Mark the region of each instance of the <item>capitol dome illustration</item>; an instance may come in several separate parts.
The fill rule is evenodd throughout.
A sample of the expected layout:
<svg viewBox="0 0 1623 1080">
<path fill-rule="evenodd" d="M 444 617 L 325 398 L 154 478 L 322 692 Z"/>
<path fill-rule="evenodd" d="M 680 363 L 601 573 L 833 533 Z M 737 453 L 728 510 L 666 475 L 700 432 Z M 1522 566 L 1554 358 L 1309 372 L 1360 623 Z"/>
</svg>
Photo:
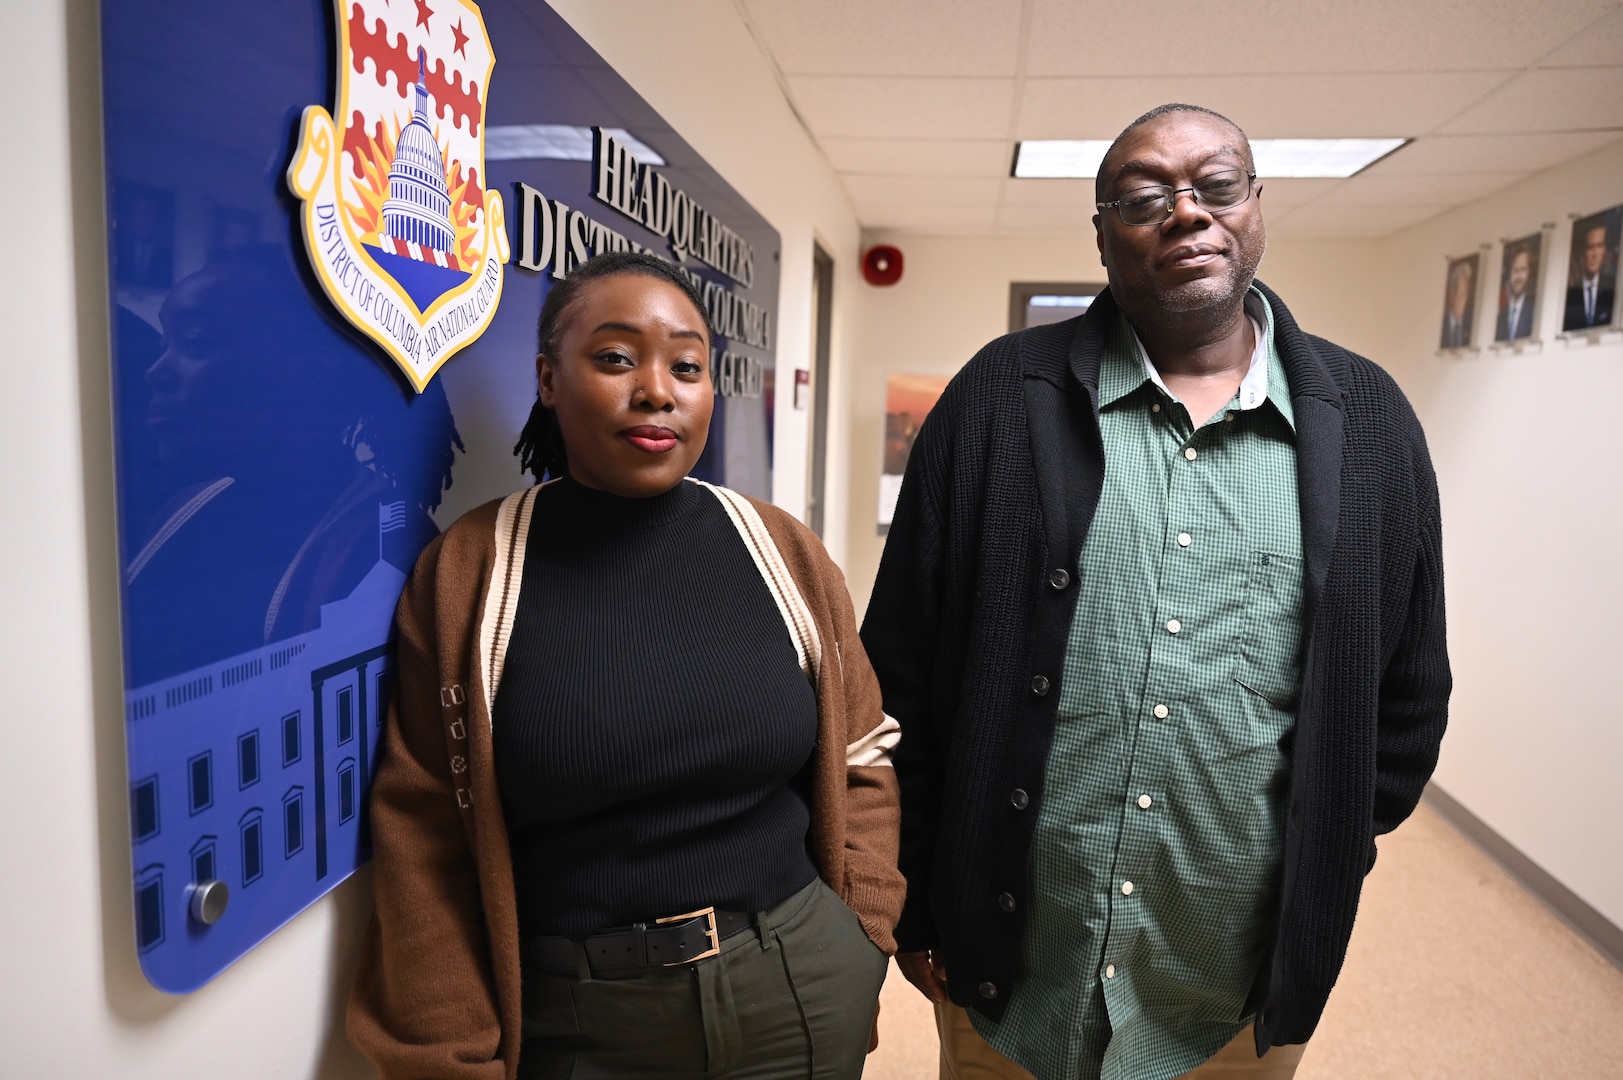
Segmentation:
<svg viewBox="0 0 1623 1080">
<path fill-rule="evenodd" d="M 446 161 L 427 120 L 428 93 L 425 82 L 426 54 L 419 48 L 419 78 L 415 85 L 414 115 L 400 133 L 388 177 L 389 195 L 383 206 L 383 225 L 379 235 L 380 247 L 391 252 L 452 269 L 461 269 L 455 250 L 455 231 L 450 218 L 450 197 L 446 181 Z"/>
</svg>

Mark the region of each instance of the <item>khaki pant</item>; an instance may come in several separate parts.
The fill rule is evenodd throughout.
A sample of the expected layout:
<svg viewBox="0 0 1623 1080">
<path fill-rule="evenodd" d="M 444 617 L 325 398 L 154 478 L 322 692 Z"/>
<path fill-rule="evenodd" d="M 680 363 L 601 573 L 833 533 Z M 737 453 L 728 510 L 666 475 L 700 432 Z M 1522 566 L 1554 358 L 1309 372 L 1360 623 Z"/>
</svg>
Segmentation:
<svg viewBox="0 0 1623 1080">
<path fill-rule="evenodd" d="M 936 1021 L 941 1040 L 939 1080 L 1034 1080 L 1031 1074 L 1004 1056 L 986 1042 L 974 1028 L 965 1009 L 950 1003 L 936 1006 Z M 1248 1027 L 1203 1064 L 1185 1074 L 1183 1080 L 1291 1080 L 1301 1060 L 1305 1046 L 1273 1047 L 1263 1059 L 1257 1059 L 1253 1031 Z"/>
</svg>

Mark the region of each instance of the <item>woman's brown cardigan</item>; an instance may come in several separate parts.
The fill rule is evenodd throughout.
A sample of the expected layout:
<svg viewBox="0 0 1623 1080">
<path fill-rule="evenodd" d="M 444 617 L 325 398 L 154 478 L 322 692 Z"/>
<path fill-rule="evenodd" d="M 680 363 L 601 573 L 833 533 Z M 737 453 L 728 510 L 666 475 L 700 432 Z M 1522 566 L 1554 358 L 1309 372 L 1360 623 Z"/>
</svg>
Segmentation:
<svg viewBox="0 0 1623 1080">
<path fill-rule="evenodd" d="M 491 712 L 519 593 L 535 487 L 477 508 L 426 547 L 410 576 L 396 613 L 396 684 L 387 713 L 387 734 L 370 795 L 375 907 L 346 1021 L 351 1039 L 388 1077 L 512 1079 L 516 1072 L 521 1030 L 520 947 L 512 864 L 492 755 Z M 882 711 L 880 691 L 860 641 L 844 579 L 812 532 L 778 508 L 705 484 L 722 502 L 772 593 L 817 696 L 818 721 L 808 847 L 820 875 L 857 914 L 870 939 L 888 954 L 905 892 L 897 861 L 899 818 L 898 787 L 889 759 L 900 731 Z"/>
</svg>

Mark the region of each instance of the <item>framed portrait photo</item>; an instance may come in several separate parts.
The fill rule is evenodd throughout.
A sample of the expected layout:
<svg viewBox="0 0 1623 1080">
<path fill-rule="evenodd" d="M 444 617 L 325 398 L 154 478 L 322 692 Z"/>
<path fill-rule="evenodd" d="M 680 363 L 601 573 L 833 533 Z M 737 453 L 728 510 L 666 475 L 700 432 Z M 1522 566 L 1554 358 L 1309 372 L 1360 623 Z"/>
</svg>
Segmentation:
<svg viewBox="0 0 1623 1080">
<path fill-rule="evenodd" d="M 1472 347 L 1476 316 L 1476 302 L 1480 291 L 1482 254 L 1474 251 L 1471 255 L 1448 259 L 1440 342 L 1440 349 L 1465 349 Z"/>
<path fill-rule="evenodd" d="M 1623 231 L 1623 204 L 1575 220 L 1573 224 L 1562 327 L 1563 334 L 1611 327 L 1618 315 L 1617 293 L 1620 235 Z"/>
<path fill-rule="evenodd" d="M 1538 305 L 1537 295 L 1543 236 L 1542 231 L 1505 242 L 1503 246 L 1494 341 L 1498 343 L 1512 343 L 1532 339 L 1536 330 Z"/>
</svg>

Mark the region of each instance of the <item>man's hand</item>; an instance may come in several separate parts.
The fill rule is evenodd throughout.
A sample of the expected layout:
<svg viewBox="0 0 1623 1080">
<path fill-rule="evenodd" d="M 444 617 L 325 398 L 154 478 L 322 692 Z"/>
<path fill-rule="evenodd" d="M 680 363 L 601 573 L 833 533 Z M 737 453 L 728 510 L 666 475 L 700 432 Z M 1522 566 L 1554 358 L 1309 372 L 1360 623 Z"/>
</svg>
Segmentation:
<svg viewBox="0 0 1623 1080">
<path fill-rule="evenodd" d="M 945 960 L 938 949 L 912 952 L 900 952 L 895 955 L 896 964 L 906 979 L 933 1003 L 944 1003 L 948 1001 L 947 986 L 947 969 Z"/>
</svg>

